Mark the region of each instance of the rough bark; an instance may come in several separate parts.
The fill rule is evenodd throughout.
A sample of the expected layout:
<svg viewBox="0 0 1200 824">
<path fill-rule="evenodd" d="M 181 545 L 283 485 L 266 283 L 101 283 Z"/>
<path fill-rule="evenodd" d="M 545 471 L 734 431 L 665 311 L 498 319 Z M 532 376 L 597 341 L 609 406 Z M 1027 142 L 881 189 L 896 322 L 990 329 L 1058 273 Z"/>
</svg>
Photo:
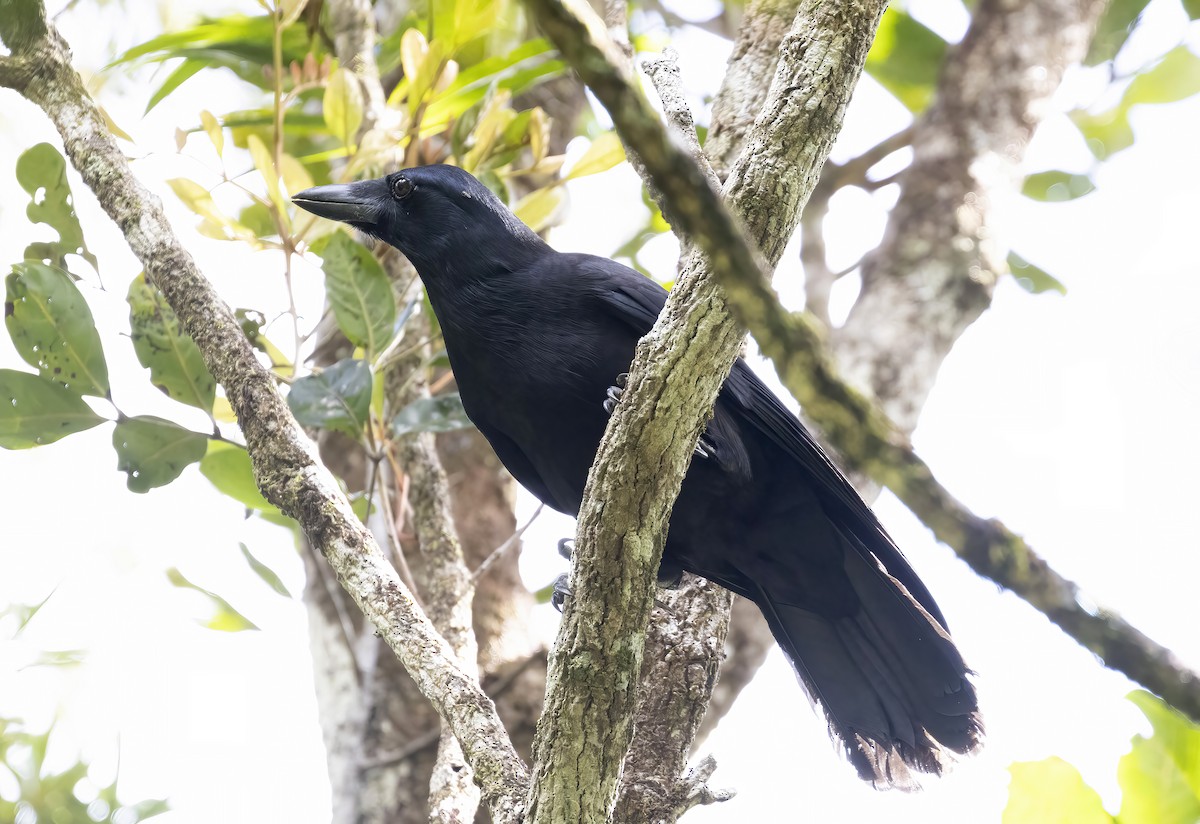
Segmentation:
<svg viewBox="0 0 1200 824">
<path fill-rule="evenodd" d="M 527 773 L 510 744 L 493 705 L 472 677 L 456 664 L 452 650 L 417 606 L 369 532 L 357 520 L 327 469 L 319 461 L 314 446 L 296 423 L 227 306 L 222 303 L 171 230 L 157 199 L 137 181 L 69 61 L 69 50 L 56 29 L 46 23 L 43 5 L 35 0 L 9 1 L 0 18 L 0 36 L 11 51 L 5 74 L 19 80 L 20 91 L 48 114 L 60 133 L 69 158 L 111 218 L 118 224 L 131 248 L 197 344 L 210 371 L 225 390 L 245 436 L 259 487 L 267 499 L 298 521 L 306 536 L 330 563 L 339 580 L 450 725 L 463 745 L 498 821 L 517 821 L 523 807 Z"/>
<path fill-rule="evenodd" d="M 613 817 L 614 821 L 672 821 L 694 804 L 727 799 L 695 791 L 694 777 L 684 775 L 697 731 L 705 716 L 723 656 L 730 617 L 731 593 L 698 577 L 688 575 L 676 591 L 659 591 L 658 599 L 661 609 L 652 616 L 647 629 L 637 708 L 634 717 L 635 735 L 625 759 Z M 660 59 L 648 61 L 643 66 L 658 92 L 669 127 L 687 151 L 703 165 L 703 157 L 690 109 L 684 95 L 676 54 L 669 48 Z M 708 171 L 711 184 L 720 185 L 714 173 Z"/>
<path fill-rule="evenodd" d="M 567 613 L 552 658 L 547 704 L 535 744 L 536 768 L 529 813 L 533 821 L 598 821 L 606 818 L 629 737 L 634 688 L 669 509 L 716 394 L 740 346 L 741 332 L 730 318 L 709 267 L 724 281 L 742 270 L 764 280 L 760 263 L 692 157 L 667 137 L 656 115 L 618 70 L 619 56 L 592 41 L 585 26 L 556 3 L 528 2 L 543 29 L 608 109 L 623 140 L 636 150 L 658 188 L 672 201 L 679 230 L 695 240 L 709 261 L 705 267 L 694 254 L 653 331 L 640 344 L 623 401 L 618 405 L 591 473 L 581 515 L 572 586 L 577 595 Z M 775 78 L 770 99 L 725 190 L 766 260 L 776 262 L 831 145 L 883 8 L 882 4 L 810 3 L 803 9 L 785 43 L 782 68 Z M 588 739 L 588 731 L 604 729 L 601 740 Z M 781 139 L 794 133 L 807 136 L 805 141 Z"/>
<path fill-rule="evenodd" d="M 726 73 L 712 106 L 712 119 L 705 147 L 705 154 L 720 179 L 724 180 L 731 165 L 742 149 L 745 138 L 761 110 L 779 59 L 779 44 L 790 30 L 799 6 L 799 0 L 752 0 L 747 5 L 745 16 L 739 28 Z"/>
</svg>

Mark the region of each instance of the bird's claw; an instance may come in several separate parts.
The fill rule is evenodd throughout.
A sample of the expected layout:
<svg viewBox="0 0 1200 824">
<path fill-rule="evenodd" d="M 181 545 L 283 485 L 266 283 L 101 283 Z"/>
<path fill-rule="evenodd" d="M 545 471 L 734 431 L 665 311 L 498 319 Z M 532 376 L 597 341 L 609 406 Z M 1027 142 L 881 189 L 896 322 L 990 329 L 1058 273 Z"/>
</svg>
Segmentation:
<svg viewBox="0 0 1200 824">
<path fill-rule="evenodd" d="M 558 576 L 553 582 L 550 600 L 551 605 L 561 614 L 566 600 L 570 597 L 572 593 L 569 584 L 569 575 L 565 573 Z"/>
<path fill-rule="evenodd" d="M 608 387 L 603 405 L 606 414 L 611 416 L 622 397 L 628 381 L 629 373 L 625 372 L 616 376 L 615 385 Z M 711 458 L 716 452 L 716 447 L 706 434 L 702 434 L 694 451 L 695 455 L 702 458 Z M 560 555 L 562 550 L 560 541 Z"/>
<path fill-rule="evenodd" d="M 702 458 L 710 458 L 716 453 L 716 447 L 708 437 L 707 434 L 701 434 L 694 451 L 695 455 Z"/>
<path fill-rule="evenodd" d="M 574 547 L 574 539 L 570 538 L 563 538 L 558 541 L 557 547 L 559 555 L 569 562 L 572 558 Z"/>
<path fill-rule="evenodd" d="M 625 372 L 618 375 L 614 386 L 607 387 L 606 398 L 603 402 L 603 406 L 607 414 L 611 415 L 615 409 L 616 405 L 621 399 L 623 392 L 626 387 L 629 373 Z"/>
</svg>

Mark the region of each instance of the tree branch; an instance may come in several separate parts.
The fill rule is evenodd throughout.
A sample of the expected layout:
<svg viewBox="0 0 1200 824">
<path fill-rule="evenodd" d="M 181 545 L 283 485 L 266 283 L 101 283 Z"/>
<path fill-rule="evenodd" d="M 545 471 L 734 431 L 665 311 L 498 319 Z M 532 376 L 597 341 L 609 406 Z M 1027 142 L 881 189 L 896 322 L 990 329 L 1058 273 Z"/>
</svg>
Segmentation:
<svg viewBox="0 0 1200 824">
<path fill-rule="evenodd" d="M 873 392 L 889 416 L 906 432 L 911 432 L 944 358 L 965 329 L 990 305 L 994 284 L 1007 269 L 1006 250 L 990 223 L 993 194 L 1014 191 L 1024 150 L 1066 68 L 1084 57 L 1097 20 L 1107 4 L 1102 0 L 1061 0 L 1024 4 L 980 0 L 965 39 L 946 56 L 933 103 L 912 128 L 913 161 L 900 178 L 902 195 L 891 213 L 883 242 L 863 263 L 861 293 L 845 325 L 831 336 L 848 378 Z"/>
<path fill-rule="evenodd" d="M 14 55 L 30 62 L 31 76 L 22 93 L 46 112 L 60 132 L 68 156 L 107 213 L 119 225 L 129 245 L 199 347 L 209 369 L 224 388 L 245 435 L 259 487 L 267 499 L 298 521 L 307 537 L 331 563 L 339 579 L 402 662 L 464 746 L 498 822 L 519 821 L 528 778 L 490 701 L 473 678 L 455 662 L 453 651 L 419 609 L 370 534 L 359 521 L 276 390 L 272 377 L 258 362 L 240 327 L 173 233 L 156 198 L 137 181 L 70 63 L 68 47 L 54 27 L 46 23 L 43 5 L 35 0 L 9 0 L 10 7 L 0 14 L 0 36 Z"/>
<path fill-rule="evenodd" d="M 745 16 L 739 28 L 725 76 L 713 102 L 711 124 L 705 148 L 706 155 L 723 181 L 731 165 L 741 151 L 746 136 L 762 108 L 779 59 L 779 44 L 790 30 L 800 4 L 800 0 L 751 0 L 747 5 Z"/>
<path fill-rule="evenodd" d="M 577 594 L 563 622 L 551 662 L 547 707 L 535 745 L 536 767 L 529 813 L 533 821 L 601 821 L 607 814 L 630 733 L 629 717 L 667 518 L 698 437 L 741 343 L 741 332 L 731 320 L 714 279 L 693 253 L 653 331 L 639 345 L 625 395 L 615 412 L 590 475 L 581 514 L 572 587 Z M 884 3 L 808 1 L 784 42 L 783 63 L 761 117 L 725 189 L 767 261 L 776 262 L 833 141 Z M 668 138 L 655 112 L 625 79 L 611 45 L 591 39 L 604 27 L 588 27 L 554 1 L 530 0 L 526 3 L 548 36 L 608 109 L 623 140 L 640 156 L 654 182 L 676 208 L 671 212 L 679 231 L 695 240 L 722 281 L 734 281 L 739 270 L 765 285 L 763 269 L 718 195 L 689 154 Z M 805 135 L 808 140 L 777 140 L 783 134 Z"/>
<path fill-rule="evenodd" d="M 705 718 L 723 656 L 730 617 L 731 593 L 697 576 L 686 575 L 678 590 L 660 590 L 657 598 L 662 610 L 648 624 L 638 703 L 634 718 L 635 734 L 623 766 L 613 820 L 621 822 L 671 822 L 683 812 L 683 798 L 724 800 L 727 795 L 696 793 L 695 775 L 684 775 L 698 729 Z M 705 171 L 715 186 L 718 182 L 703 157 L 690 108 L 684 95 L 677 54 L 669 48 L 660 59 L 646 60 L 643 67 L 658 92 L 670 130 Z"/>
</svg>

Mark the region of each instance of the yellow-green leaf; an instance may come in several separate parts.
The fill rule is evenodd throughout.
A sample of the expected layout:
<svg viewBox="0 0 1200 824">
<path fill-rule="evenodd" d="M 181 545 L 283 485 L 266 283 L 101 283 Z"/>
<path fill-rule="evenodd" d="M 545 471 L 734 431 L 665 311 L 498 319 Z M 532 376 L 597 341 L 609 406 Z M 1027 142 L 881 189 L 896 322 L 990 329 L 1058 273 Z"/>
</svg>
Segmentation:
<svg viewBox="0 0 1200 824">
<path fill-rule="evenodd" d="M 587 150 L 566 176 L 567 179 L 575 179 L 609 170 L 622 162 L 625 158 L 624 148 L 615 132 L 606 132 L 594 139 Z"/>
<path fill-rule="evenodd" d="M 303 164 L 293 156 L 285 153 L 281 157 L 281 171 L 285 189 L 290 196 L 315 185 L 313 179 Z"/>
<path fill-rule="evenodd" d="M 255 166 L 265 182 L 270 200 L 275 206 L 286 224 L 288 221 L 288 214 L 280 183 L 279 173 L 272 158 L 271 152 L 256 134 L 250 133 L 247 139 L 248 148 Z"/>
<path fill-rule="evenodd" d="M 225 226 L 231 224 L 232 220 L 219 209 L 208 190 L 191 179 L 185 178 L 174 178 L 166 181 L 180 200 L 197 215 L 220 226 Z"/>
<path fill-rule="evenodd" d="M 400 47 L 401 63 L 405 77 L 409 78 L 410 84 L 414 82 L 429 50 L 429 44 L 423 33 L 418 28 L 409 28 L 401 36 Z"/>
<path fill-rule="evenodd" d="M 1075 767 L 1055 756 L 1039 762 L 1017 762 L 1008 767 L 1011 775 L 1008 802 L 1002 814 L 1002 824 L 1112 824 L 1112 817 L 1104 810 L 1097 792 L 1086 784 Z"/>
<path fill-rule="evenodd" d="M 363 118 L 363 104 L 362 93 L 358 80 L 352 73 L 341 67 L 332 73 L 327 82 L 323 100 L 323 111 L 325 122 L 330 131 L 345 145 L 349 146 L 353 145 Z"/>
<path fill-rule="evenodd" d="M 223 130 L 220 124 L 214 115 L 207 110 L 200 111 L 200 119 L 203 127 L 216 151 L 218 156 L 222 156 L 224 144 Z"/>
<path fill-rule="evenodd" d="M 514 213 L 534 231 L 538 232 L 547 227 L 565 199 L 565 193 L 560 186 L 551 186 L 533 192 L 522 198 L 513 208 Z"/>
<path fill-rule="evenodd" d="M 497 89 L 484 106 L 472 135 L 473 143 L 462 159 L 462 167 L 469 172 L 476 169 L 484 159 L 488 157 L 497 137 L 516 115 L 509 107 L 512 93 L 505 89 Z"/>
</svg>

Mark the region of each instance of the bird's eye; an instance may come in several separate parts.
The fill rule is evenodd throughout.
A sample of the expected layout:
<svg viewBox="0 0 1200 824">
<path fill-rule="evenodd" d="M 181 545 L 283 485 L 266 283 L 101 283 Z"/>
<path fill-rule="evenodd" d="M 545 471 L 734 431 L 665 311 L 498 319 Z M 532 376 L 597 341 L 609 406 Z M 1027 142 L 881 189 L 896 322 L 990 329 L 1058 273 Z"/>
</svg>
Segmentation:
<svg viewBox="0 0 1200 824">
<path fill-rule="evenodd" d="M 406 178 L 400 177 L 395 180 L 392 184 L 391 189 L 392 194 L 395 199 L 400 200 L 404 199 L 410 196 L 415 188 L 414 184 Z"/>
</svg>

